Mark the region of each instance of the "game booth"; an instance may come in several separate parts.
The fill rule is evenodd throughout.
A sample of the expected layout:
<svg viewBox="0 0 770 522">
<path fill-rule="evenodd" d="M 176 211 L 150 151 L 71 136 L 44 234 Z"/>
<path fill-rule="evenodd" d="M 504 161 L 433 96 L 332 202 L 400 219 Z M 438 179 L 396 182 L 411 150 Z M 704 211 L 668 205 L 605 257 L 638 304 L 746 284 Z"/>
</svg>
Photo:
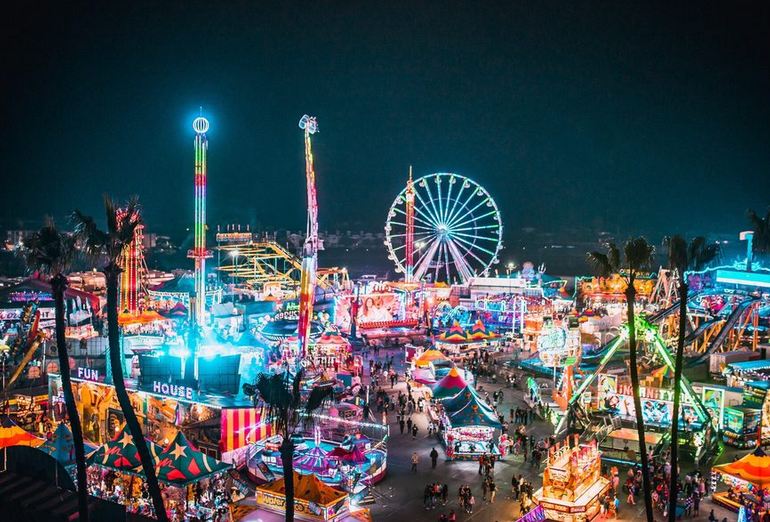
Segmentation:
<svg viewBox="0 0 770 522">
<path fill-rule="evenodd" d="M 420 384 L 431 386 L 435 385 L 437 381 L 449 373 L 454 364 L 449 358 L 440 351 L 435 349 L 429 349 L 413 358 L 412 362 L 411 373 L 412 380 Z"/>
<path fill-rule="evenodd" d="M 770 494 L 770 457 L 759 447 L 753 452 L 734 462 L 713 466 L 711 471 L 712 485 L 712 498 L 714 502 L 737 512 L 742 505 L 755 506 L 762 506 L 765 498 Z M 720 479 L 729 488 L 725 491 L 718 491 Z"/>
<path fill-rule="evenodd" d="M 315 522 L 321 521 L 326 522 L 339 520 L 347 514 L 349 507 L 348 493 L 329 486 L 313 474 L 305 474 L 294 471 L 294 506 L 295 518 Z M 286 494 L 286 487 L 284 479 L 280 478 L 268 484 L 260 486 L 256 489 L 256 502 L 258 507 L 281 515 L 285 514 Z"/>
<path fill-rule="evenodd" d="M 481 320 L 477 320 L 469 329 L 463 329 L 458 322 L 454 323 L 451 328 L 437 336 L 434 340 L 435 347 L 440 350 L 445 351 L 453 357 L 460 357 L 478 350 L 493 351 L 499 350 L 502 345 L 503 339 L 500 335 L 495 332 L 488 329 Z"/>
<path fill-rule="evenodd" d="M 581 445 L 577 434 L 550 448 L 546 466 L 543 476 L 543 487 L 537 490 L 533 495 L 534 500 L 543 508 L 547 519 L 568 522 L 583 522 L 592 520 L 599 514 L 601 500 L 610 487 L 610 481 L 601 475 L 601 454 L 595 440 Z"/>
<path fill-rule="evenodd" d="M 432 398 L 435 400 L 439 400 L 450 399 L 456 396 L 464 390 L 468 385 L 465 378 L 461 374 L 465 371 L 459 369 L 454 365 L 446 375 L 432 387 Z"/>
<path fill-rule="evenodd" d="M 224 506 L 225 481 L 226 473 L 231 466 L 211 458 L 197 450 L 180 431 L 164 449 L 147 438 L 146 443 L 156 467 L 157 476 L 162 488 L 165 492 L 166 508 L 183 519 L 197 517 L 205 519 L 212 518 L 215 512 Z M 143 470 L 137 449 L 127 428 L 123 426 L 114 438 L 98 448 L 87 458 L 90 495 L 125 505 L 128 511 L 148 515 L 152 513 L 151 501 L 142 494 Z M 195 487 L 196 483 L 201 483 L 200 487 Z"/>
<path fill-rule="evenodd" d="M 485 403 L 472 387 L 466 386 L 461 392 L 449 399 L 440 402 L 442 410 L 440 417 L 444 425 L 443 440 L 447 457 L 452 460 L 465 459 L 473 460 L 484 454 L 489 454 L 500 456 L 500 452 L 495 435 L 496 430 L 500 430 L 502 426 L 497 415 L 491 407 Z"/>
</svg>

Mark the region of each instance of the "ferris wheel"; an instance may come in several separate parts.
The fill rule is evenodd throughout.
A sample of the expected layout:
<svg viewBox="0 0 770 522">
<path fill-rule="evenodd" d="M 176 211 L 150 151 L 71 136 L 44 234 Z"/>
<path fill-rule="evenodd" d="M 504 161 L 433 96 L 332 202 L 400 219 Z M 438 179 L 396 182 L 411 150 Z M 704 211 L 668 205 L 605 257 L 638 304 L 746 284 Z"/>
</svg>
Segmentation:
<svg viewBox="0 0 770 522">
<path fill-rule="evenodd" d="M 466 281 L 475 276 L 488 274 L 491 266 L 499 262 L 498 254 L 502 247 L 502 225 L 498 207 L 488 192 L 473 180 L 454 173 L 433 173 L 412 181 L 411 172 L 406 187 L 398 194 L 389 210 L 385 226 L 385 244 L 389 253 L 389 259 L 395 263 L 397 272 L 404 273 L 406 282 L 426 280 L 450 282 Z"/>
</svg>

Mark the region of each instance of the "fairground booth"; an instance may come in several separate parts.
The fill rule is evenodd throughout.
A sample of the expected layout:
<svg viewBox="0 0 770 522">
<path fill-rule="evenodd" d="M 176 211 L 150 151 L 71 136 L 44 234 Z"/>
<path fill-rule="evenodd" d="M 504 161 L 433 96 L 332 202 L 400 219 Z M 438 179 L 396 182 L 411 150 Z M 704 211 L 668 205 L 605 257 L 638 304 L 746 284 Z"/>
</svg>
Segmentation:
<svg viewBox="0 0 770 522">
<path fill-rule="evenodd" d="M 295 472 L 293 477 L 294 485 L 294 506 L 295 518 L 316 522 L 320 521 L 327 522 L 341 519 L 349 510 L 348 493 L 328 485 L 314 475 Z M 284 515 L 285 511 L 286 499 L 286 487 L 284 479 L 280 478 L 270 483 L 258 487 L 256 491 L 256 503 L 259 508 Z"/>
<path fill-rule="evenodd" d="M 421 353 L 415 354 L 410 371 L 412 380 L 420 384 L 431 386 L 446 375 L 455 364 L 449 358 L 440 351 L 435 349 L 430 349 Z"/>
<path fill-rule="evenodd" d="M 445 351 L 453 357 L 460 357 L 480 350 L 489 351 L 498 351 L 502 345 L 503 338 L 495 332 L 488 330 L 481 320 L 477 320 L 469 329 L 464 329 L 460 326 L 459 322 L 455 322 L 450 329 L 442 333 L 434 339 L 435 347 L 440 350 Z"/>
<path fill-rule="evenodd" d="M 192 441 L 196 448 L 211 457 L 238 465 L 243 465 L 248 446 L 271 435 L 272 426 L 265 420 L 260 409 L 254 408 L 251 400 L 233 394 L 238 391 L 232 386 L 232 395 L 205 393 L 184 385 L 169 384 L 159 378 L 140 385 L 131 379 L 126 381 L 129 397 L 146 436 L 161 445 L 169 444 L 180 430 Z M 76 371 L 72 379 L 73 389 L 82 423 L 85 440 L 96 445 L 108 442 L 118 433 L 125 420 L 112 385 L 103 382 L 104 376 L 99 372 Z M 62 420 L 58 412 L 63 416 L 64 408 L 55 407 L 64 403 L 60 377 L 49 373 L 49 395 L 55 420 Z M 236 386 L 238 381 L 237 367 L 234 362 L 232 372 Z"/>
<path fill-rule="evenodd" d="M 713 501 L 736 512 L 743 505 L 752 507 L 756 512 L 756 506 L 764 506 L 764 500 L 770 493 L 770 457 L 760 447 L 753 452 L 734 462 L 713 466 L 711 470 Z M 727 486 L 727 491 L 719 486 L 720 481 Z"/>
<path fill-rule="evenodd" d="M 484 454 L 500 455 L 496 433 L 502 426 L 496 413 L 476 392 L 472 387 L 466 386 L 460 393 L 448 399 L 441 401 L 441 412 L 440 417 L 444 425 L 443 440 L 446 450 L 446 454 L 449 459 L 475 459 Z"/>
<path fill-rule="evenodd" d="M 225 500 L 227 471 L 231 466 L 211 458 L 197 450 L 180 432 L 164 449 L 151 441 L 145 440 L 156 467 L 157 476 L 163 490 L 167 510 L 178 516 L 180 520 L 192 518 L 207 519 L 213 518 L 215 512 L 225 506 Z M 91 495 L 125 505 L 128 511 L 148 515 L 152 513 L 151 501 L 142 493 L 144 474 L 138 451 L 128 430 L 124 427 L 117 433 L 116 437 L 98 448 L 88 458 L 89 487 Z"/>
<path fill-rule="evenodd" d="M 543 477 L 543 487 L 537 490 L 533 496 L 536 502 L 544 509 L 547 519 L 569 522 L 581 522 L 593 520 L 599 513 L 601 500 L 610 487 L 609 480 L 601 475 L 601 456 L 595 440 L 580 445 L 578 435 L 573 435 L 561 443 L 550 448 L 547 462 Z"/>
</svg>

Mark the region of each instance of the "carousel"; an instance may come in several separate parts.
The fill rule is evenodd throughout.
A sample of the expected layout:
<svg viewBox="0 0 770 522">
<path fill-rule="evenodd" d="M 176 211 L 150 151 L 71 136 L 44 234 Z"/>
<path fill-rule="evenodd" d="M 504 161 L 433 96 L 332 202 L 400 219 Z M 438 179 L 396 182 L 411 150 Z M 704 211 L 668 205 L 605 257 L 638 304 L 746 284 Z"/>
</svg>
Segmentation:
<svg viewBox="0 0 770 522">
<path fill-rule="evenodd" d="M 765 504 L 765 499 L 770 497 L 770 457 L 759 447 L 753 452 L 734 462 L 713 466 L 711 472 L 712 479 L 713 501 L 736 512 L 741 506 L 761 506 Z M 727 485 L 727 490 L 717 491 L 720 481 Z"/>
</svg>

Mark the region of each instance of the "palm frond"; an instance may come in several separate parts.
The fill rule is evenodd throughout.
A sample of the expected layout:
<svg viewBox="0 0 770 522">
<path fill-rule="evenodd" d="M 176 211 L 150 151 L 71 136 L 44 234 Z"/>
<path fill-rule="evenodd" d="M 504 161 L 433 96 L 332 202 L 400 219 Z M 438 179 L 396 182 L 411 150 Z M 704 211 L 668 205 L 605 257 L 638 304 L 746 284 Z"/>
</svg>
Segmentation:
<svg viewBox="0 0 770 522">
<path fill-rule="evenodd" d="M 20 252 L 29 271 L 37 271 L 51 276 L 67 272 L 73 259 L 75 251 L 73 237 L 58 230 L 52 218 L 47 217 L 42 228 L 24 239 Z"/>
<path fill-rule="evenodd" d="M 675 235 L 673 236 L 666 236 L 663 241 L 663 245 L 667 250 L 667 263 L 669 268 L 678 270 L 681 275 L 687 270 L 688 264 L 688 246 L 686 240 L 680 235 Z"/>
<path fill-rule="evenodd" d="M 699 236 L 692 239 L 689 246 L 689 269 L 697 271 L 702 270 L 719 257 L 721 253 L 721 247 L 719 243 L 715 242 L 708 243 L 705 237 Z"/>
<path fill-rule="evenodd" d="M 625 260 L 630 274 L 635 274 L 649 270 L 653 262 L 653 258 L 655 250 L 654 246 L 648 242 L 644 237 L 638 237 L 629 240 L 625 243 L 624 248 Z"/>
<path fill-rule="evenodd" d="M 610 262 L 608 255 L 602 253 L 597 251 L 587 252 L 587 259 L 596 274 L 601 277 L 607 277 L 613 273 L 613 267 Z"/>
</svg>

